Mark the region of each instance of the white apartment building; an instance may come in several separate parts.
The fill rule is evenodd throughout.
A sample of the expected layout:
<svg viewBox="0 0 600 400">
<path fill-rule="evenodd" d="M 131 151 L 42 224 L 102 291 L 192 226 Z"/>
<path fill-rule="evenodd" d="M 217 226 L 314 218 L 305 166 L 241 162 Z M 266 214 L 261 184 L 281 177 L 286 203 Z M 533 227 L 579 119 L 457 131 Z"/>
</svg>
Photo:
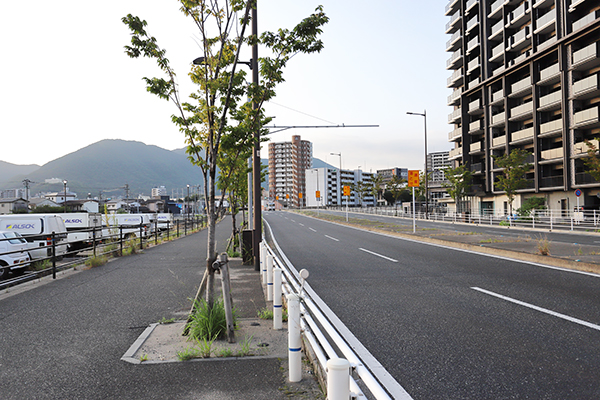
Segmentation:
<svg viewBox="0 0 600 400">
<path fill-rule="evenodd" d="M 360 184 L 366 185 L 370 184 L 375 174 L 358 170 L 341 170 L 333 168 L 312 168 L 305 171 L 306 181 L 306 207 L 345 206 L 347 201 L 349 206 L 353 207 L 360 206 L 373 206 L 375 203 L 375 198 L 370 191 L 363 194 L 362 198 L 356 190 L 352 190 L 349 199 L 343 195 L 343 186 L 350 186 L 353 188 Z M 320 198 L 316 197 L 319 193 Z"/>
</svg>

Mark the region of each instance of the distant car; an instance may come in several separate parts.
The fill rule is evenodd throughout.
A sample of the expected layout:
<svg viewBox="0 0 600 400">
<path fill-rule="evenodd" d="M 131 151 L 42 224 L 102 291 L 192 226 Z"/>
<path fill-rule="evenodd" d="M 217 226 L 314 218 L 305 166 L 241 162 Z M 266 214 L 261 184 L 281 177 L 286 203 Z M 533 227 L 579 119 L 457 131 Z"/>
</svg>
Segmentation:
<svg viewBox="0 0 600 400">
<path fill-rule="evenodd" d="M 18 232 L 8 231 L 0 231 L 0 279 L 6 278 L 10 270 L 11 271 L 16 274 L 21 274 L 30 264 L 31 259 L 27 250 L 28 245 L 27 241 Z"/>
</svg>

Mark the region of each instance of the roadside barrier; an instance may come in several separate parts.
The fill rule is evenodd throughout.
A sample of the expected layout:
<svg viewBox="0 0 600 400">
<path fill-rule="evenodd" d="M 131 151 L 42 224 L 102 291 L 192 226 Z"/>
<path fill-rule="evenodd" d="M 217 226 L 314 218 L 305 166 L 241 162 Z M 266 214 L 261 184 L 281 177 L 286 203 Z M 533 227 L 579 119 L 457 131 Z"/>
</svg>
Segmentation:
<svg viewBox="0 0 600 400">
<path fill-rule="evenodd" d="M 282 294 L 286 296 L 288 309 L 289 379 L 293 383 L 301 380 L 301 353 L 300 349 L 303 345 L 309 348 L 309 354 L 314 355 L 313 362 L 317 370 L 317 374 L 323 377 L 327 383 L 328 399 L 375 399 L 380 400 L 389 399 L 408 400 L 412 398 L 389 374 L 314 291 L 306 280 L 308 274 L 306 270 L 297 271 L 278 246 L 268 223 L 265 221 L 265 235 L 270 244 L 263 239 L 265 255 L 273 257 L 273 268 L 282 270 Z M 349 365 L 347 369 L 342 368 L 343 360 Z M 332 365 L 327 363 L 332 360 L 336 360 Z M 359 387 L 357 380 L 364 386 Z M 274 316 L 276 309 L 274 300 Z"/>
</svg>

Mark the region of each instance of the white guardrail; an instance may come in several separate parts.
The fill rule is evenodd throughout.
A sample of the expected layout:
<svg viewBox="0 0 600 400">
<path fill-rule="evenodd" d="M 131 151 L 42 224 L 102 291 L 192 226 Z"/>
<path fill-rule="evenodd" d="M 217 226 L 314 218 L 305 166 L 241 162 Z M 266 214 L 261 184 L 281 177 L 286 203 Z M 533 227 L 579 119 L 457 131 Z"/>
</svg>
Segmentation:
<svg viewBox="0 0 600 400">
<path fill-rule="evenodd" d="M 438 221 L 455 223 L 459 222 L 482 225 L 495 225 L 538 229 L 578 231 L 591 232 L 600 231 L 600 211 L 596 210 L 577 211 L 559 210 L 532 210 L 528 216 L 520 216 L 515 213 L 511 216 L 503 214 L 494 214 L 456 213 L 452 212 L 441 213 L 429 211 L 427 220 L 432 221 Z M 348 210 L 355 213 L 389 216 L 401 218 L 413 218 L 412 212 L 405 212 L 402 208 L 386 207 L 355 207 Z M 426 220 L 424 212 L 416 212 L 415 218 L 421 220 Z M 330 210 L 345 211 L 344 208 L 329 207 Z"/>
<path fill-rule="evenodd" d="M 408 400 L 412 398 L 359 341 L 316 293 L 306 281 L 308 274 L 305 269 L 298 272 L 279 247 L 268 223 L 264 221 L 267 232 L 272 241 L 274 249 L 267 244 L 264 239 L 261 243 L 261 271 L 263 283 L 267 285 L 267 300 L 273 300 L 274 312 L 274 329 L 278 329 L 278 317 L 281 311 L 279 286 L 288 299 L 288 315 L 290 382 L 299 381 L 301 377 L 299 334 L 296 338 L 296 331 L 301 333 L 310 346 L 318 362 L 320 370 L 326 375 L 329 400 L 342 399 L 395 399 Z M 273 281 L 280 280 L 282 285 L 274 287 Z M 298 304 L 299 316 L 293 315 Z"/>
</svg>

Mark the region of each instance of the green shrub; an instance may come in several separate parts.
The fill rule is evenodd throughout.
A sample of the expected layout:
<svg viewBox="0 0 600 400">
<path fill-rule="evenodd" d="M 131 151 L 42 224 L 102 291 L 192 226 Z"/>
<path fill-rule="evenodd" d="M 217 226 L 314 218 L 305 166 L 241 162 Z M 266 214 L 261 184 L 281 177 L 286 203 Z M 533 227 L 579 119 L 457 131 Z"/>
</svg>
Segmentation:
<svg viewBox="0 0 600 400">
<path fill-rule="evenodd" d="M 109 261 L 107 256 L 96 256 L 98 257 L 93 257 L 88 259 L 85 261 L 85 265 L 90 267 L 92 268 L 100 266 L 105 264 Z"/>
<path fill-rule="evenodd" d="M 510 226 L 510 225 L 509 221 L 503 220 L 499 222 L 499 225 L 502 226 Z"/>
</svg>

